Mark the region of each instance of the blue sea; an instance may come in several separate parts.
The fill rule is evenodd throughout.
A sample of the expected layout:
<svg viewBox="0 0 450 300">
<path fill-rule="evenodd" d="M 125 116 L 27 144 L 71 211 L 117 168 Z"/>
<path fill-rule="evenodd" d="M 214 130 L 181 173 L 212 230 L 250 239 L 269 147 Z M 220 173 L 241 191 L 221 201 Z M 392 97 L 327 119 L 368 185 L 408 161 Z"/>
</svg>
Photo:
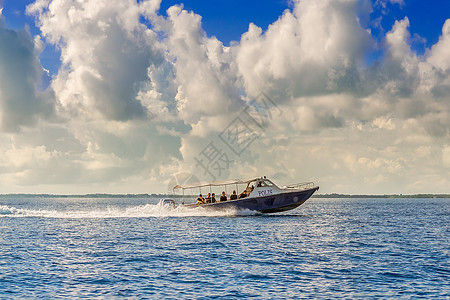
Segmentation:
<svg viewBox="0 0 450 300">
<path fill-rule="evenodd" d="M 172 209 L 158 204 L 160 199 L 144 198 L 121 199 L 29 198 L 0 198 L 0 299 L 46 298 L 109 299 L 227 299 L 244 298 L 267 299 L 322 299 L 343 298 L 360 299 L 395 298 L 450 299 L 450 199 L 311 199 L 297 209 L 283 213 L 267 215 L 246 211 L 209 212 L 202 209 Z"/>
</svg>

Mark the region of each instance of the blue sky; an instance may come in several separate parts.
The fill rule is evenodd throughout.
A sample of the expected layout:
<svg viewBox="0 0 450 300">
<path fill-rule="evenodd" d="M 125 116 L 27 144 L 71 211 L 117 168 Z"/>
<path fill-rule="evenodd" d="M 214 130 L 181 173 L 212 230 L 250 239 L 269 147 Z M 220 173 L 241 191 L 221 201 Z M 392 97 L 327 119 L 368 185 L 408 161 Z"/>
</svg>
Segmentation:
<svg viewBox="0 0 450 300">
<path fill-rule="evenodd" d="M 43 193 L 92 193 L 99 192 L 126 193 L 167 192 L 173 179 L 190 173 L 200 180 L 211 180 L 210 172 L 201 169 L 198 162 L 207 145 L 214 145 L 229 158 L 226 169 L 218 169 L 215 179 L 242 178 L 266 175 L 282 185 L 312 180 L 321 186 L 321 193 L 448 193 L 450 184 L 450 21 L 450 1 L 389 0 L 185 1 L 180 7 L 178 1 L 142 0 L 27 0 L 0 0 L 2 11 L 0 18 L 0 193 L 28 192 Z M 260 132 L 240 119 L 249 131 L 246 136 L 256 137 L 244 152 L 233 152 L 223 139 L 225 127 L 245 110 L 256 113 L 255 101 L 263 93 L 274 105 L 266 130 Z"/>
<path fill-rule="evenodd" d="M 432 0 L 428 1 L 412 0 L 405 0 L 403 5 L 388 5 L 385 10 L 375 10 L 372 14 L 372 18 L 374 19 L 379 16 L 384 16 L 381 25 L 385 31 L 390 29 L 395 21 L 404 19 L 407 15 L 410 21 L 410 31 L 412 38 L 416 34 L 426 39 L 424 44 L 417 42 L 413 43 L 414 48 L 418 53 L 423 54 L 425 48 L 428 48 L 437 42 L 441 33 L 442 27 L 445 21 L 448 17 L 450 13 L 450 1 Z"/>
<path fill-rule="evenodd" d="M 284 10 L 290 8 L 289 1 L 278 0 L 272 1 L 239 1 L 233 0 L 227 1 L 223 0 L 215 1 L 186 1 L 182 2 L 185 9 L 193 11 L 201 15 L 203 27 L 208 34 L 217 36 L 219 40 L 228 45 L 232 41 L 238 41 L 243 33 L 247 31 L 249 23 L 252 22 L 261 27 L 267 29 L 268 25 L 277 20 Z M 179 1 L 163 1 L 161 4 L 161 11 L 164 11 L 171 6 L 180 3 Z"/>
</svg>

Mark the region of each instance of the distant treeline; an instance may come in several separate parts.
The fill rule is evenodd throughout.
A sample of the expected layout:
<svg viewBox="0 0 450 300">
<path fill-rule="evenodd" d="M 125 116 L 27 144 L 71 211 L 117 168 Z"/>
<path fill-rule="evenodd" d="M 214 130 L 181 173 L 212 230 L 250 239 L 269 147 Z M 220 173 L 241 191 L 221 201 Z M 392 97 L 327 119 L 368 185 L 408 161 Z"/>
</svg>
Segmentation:
<svg viewBox="0 0 450 300">
<path fill-rule="evenodd" d="M 419 194 L 407 195 L 401 194 L 379 195 L 355 195 L 341 194 L 334 193 L 330 194 L 321 194 L 313 195 L 312 198 L 373 198 L 426 198 L 450 198 L 450 194 Z"/>
</svg>

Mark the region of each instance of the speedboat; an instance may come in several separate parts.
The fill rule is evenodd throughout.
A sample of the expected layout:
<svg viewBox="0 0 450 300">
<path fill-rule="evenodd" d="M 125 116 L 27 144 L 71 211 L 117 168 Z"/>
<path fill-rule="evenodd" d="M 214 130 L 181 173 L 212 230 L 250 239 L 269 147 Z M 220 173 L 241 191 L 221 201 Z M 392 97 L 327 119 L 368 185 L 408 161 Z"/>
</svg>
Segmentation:
<svg viewBox="0 0 450 300">
<path fill-rule="evenodd" d="M 182 191 L 182 206 L 190 208 L 204 207 L 205 209 L 218 210 L 226 210 L 230 209 L 255 211 L 263 213 L 273 213 L 285 211 L 293 209 L 299 206 L 312 196 L 319 188 L 312 182 L 301 183 L 281 187 L 277 186 L 274 182 L 265 177 L 255 178 L 244 180 L 230 180 L 190 184 L 176 185 L 173 189 L 175 195 L 177 191 Z M 229 193 L 226 201 L 219 201 L 220 195 L 223 193 L 219 192 L 215 203 L 197 203 L 185 204 L 185 199 L 196 200 L 191 196 L 186 196 L 186 191 L 199 191 L 200 194 L 204 190 L 211 192 L 215 190 L 219 191 L 222 190 L 227 192 L 233 189 L 239 192 L 239 187 L 244 185 L 245 188 L 239 195 L 237 199 L 230 200 Z"/>
</svg>

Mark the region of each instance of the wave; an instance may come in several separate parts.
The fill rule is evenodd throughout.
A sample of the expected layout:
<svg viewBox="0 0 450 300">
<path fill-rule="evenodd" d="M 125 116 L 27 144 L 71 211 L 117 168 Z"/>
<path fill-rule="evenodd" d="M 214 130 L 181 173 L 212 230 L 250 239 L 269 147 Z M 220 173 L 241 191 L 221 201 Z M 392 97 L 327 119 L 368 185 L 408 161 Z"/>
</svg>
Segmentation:
<svg viewBox="0 0 450 300">
<path fill-rule="evenodd" d="M 238 210 L 234 209 L 220 210 L 211 210 L 200 207 L 192 208 L 182 207 L 184 206 L 171 207 L 160 202 L 157 204 L 147 204 L 124 208 L 118 207 L 107 207 L 104 209 L 80 210 L 70 210 L 66 211 L 60 210 L 28 209 L 23 209 L 4 205 L 0 205 L 0 217 L 32 217 L 55 218 L 75 218 L 79 219 L 86 218 L 136 218 L 153 217 L 157 218 L 166 217 L 215 217 L 238 216 L 249 216 L 258 214 L 258 212 L 247 210 Z"/>
</svg>

